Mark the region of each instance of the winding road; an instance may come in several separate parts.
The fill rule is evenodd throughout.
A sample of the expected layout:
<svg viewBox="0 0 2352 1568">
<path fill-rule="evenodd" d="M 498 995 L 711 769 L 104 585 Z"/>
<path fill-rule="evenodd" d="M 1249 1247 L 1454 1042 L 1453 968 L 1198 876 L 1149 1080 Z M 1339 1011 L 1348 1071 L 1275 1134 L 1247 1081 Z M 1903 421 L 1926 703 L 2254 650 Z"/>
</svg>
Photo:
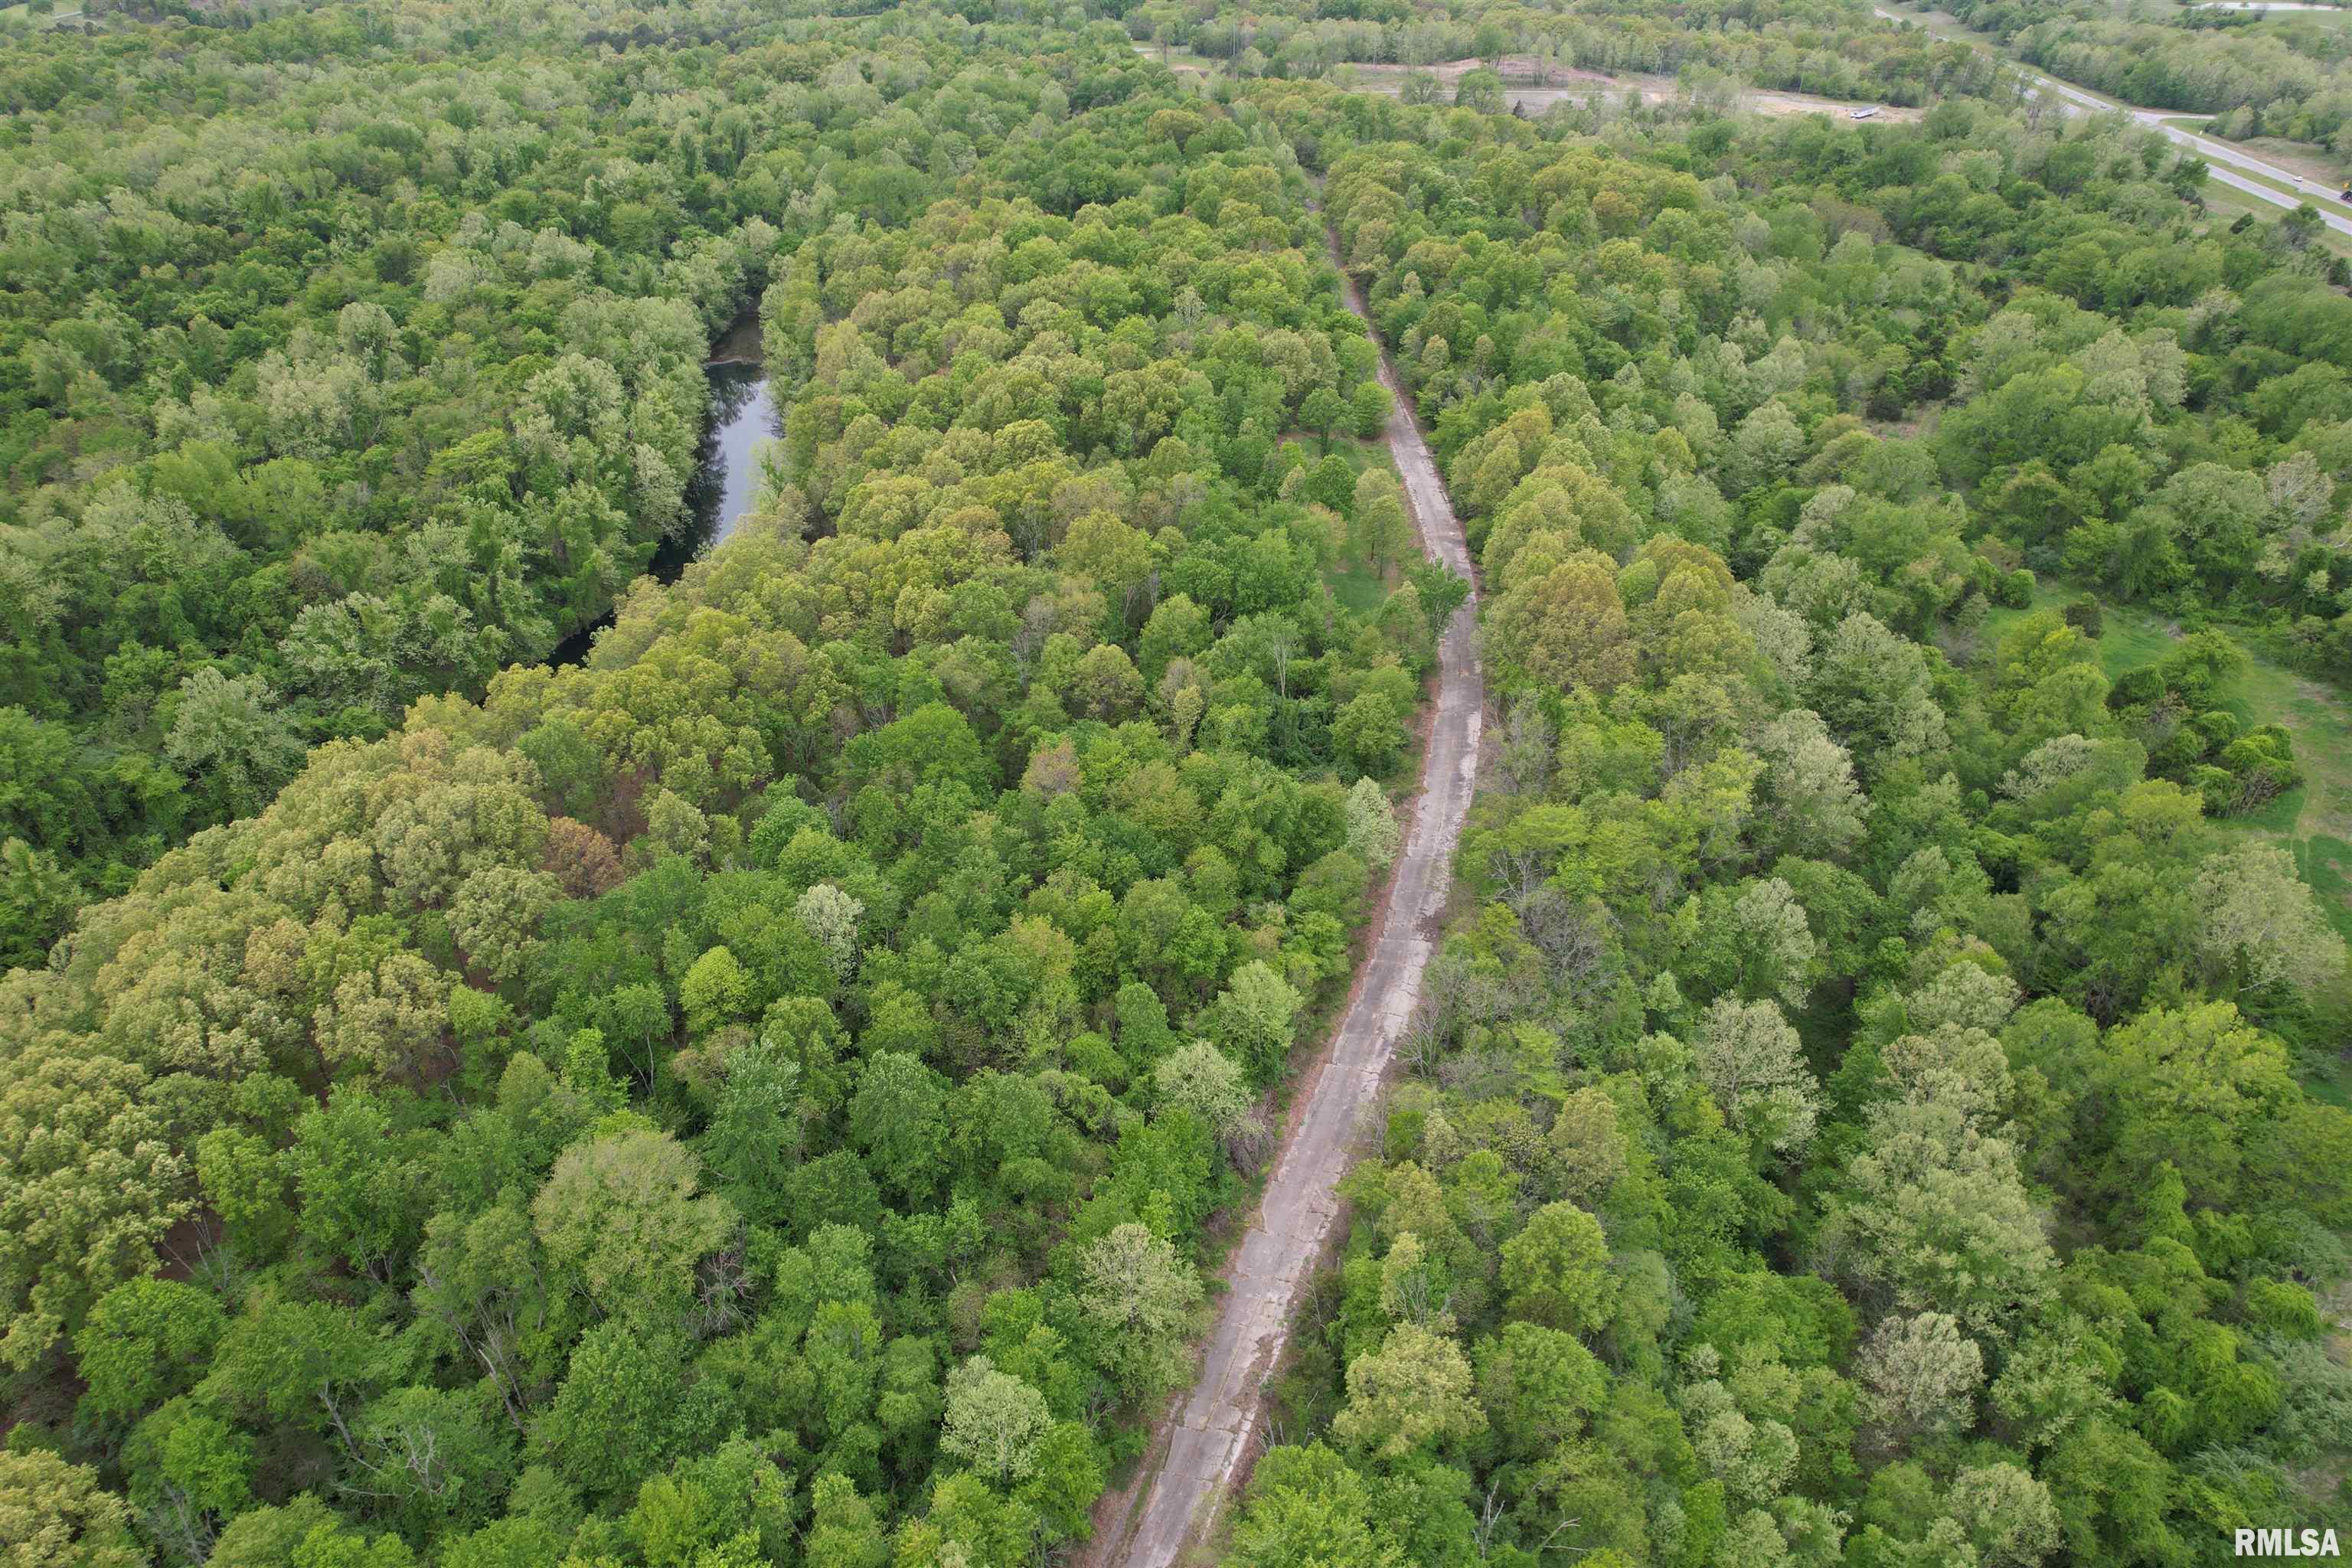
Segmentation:
<svg viewBox="0 0 2352 1568">
<path fill-rule="evenodd" d="M 2334 191 L 2237 149 L 2167 122 L 2169 119 L 2210 119 L 2184 111 L 2136 107 L 2092 92 L 2000 55 L 2027 79 L 2032 94 L 2050 93 L 2065 113 L 2123 113 L 2207 160 L 2209 177 L 2235 190 L 2291 212 L 2309 199 L 2327 227 L 2352 237 L 2352 219 L 2319 206 L 2319 202 L 2335 200 Z M 1874 12 L 1882 18 L 1921 26 L 1918 18 L 1874 5 Z M 2263 181 L 2283 182 L 2292 189 L 2284 192 Z M 1994 53 L 1979 42 L 1972 46 Z"/>
<path fill-rule="evenodd" d="M 1398 1037 L 1414 1008 L 1450 885 L 1453 857 L 1474 793 L 1486 693 L 1475 637 L 1475 596 L 1457 612 L 1441 640 L 1436 702 L 1412 822 L 1378 929 L 1343 1018 L 1276 1157 L 1256 1215 L 1234 1259 L 1199 1378 L 1156 1437 L 1144 1498 L 1102 1536 L 1089 1560 L 1102 1568 L 1169 1568 L 1210 1531 L 1252 1453 L 1252 1439 L 1303 1288 L 1328 1252 L 1339 1210 L 1335 1185 L 1358 1155 L 1360 1131 L 1379 1093 Z M 1424 552 L 1473 581 L 1465 539 L 1391 360 L 1383 348 L 1378 375 L 1393 397 L 1386 435 Z M 1340 269 L 1349 307 L 1370 326 L 1360 290 Z"/>
</svg>

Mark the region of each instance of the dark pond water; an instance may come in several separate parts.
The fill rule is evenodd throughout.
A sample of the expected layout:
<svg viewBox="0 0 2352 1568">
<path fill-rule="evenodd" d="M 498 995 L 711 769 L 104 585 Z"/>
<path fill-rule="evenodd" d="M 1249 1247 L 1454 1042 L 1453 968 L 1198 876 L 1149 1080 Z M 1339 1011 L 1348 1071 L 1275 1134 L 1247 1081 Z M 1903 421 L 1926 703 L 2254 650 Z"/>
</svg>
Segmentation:
<svg viewBox="0 0 2352 1568">
<path fill-rule="evenodd" d="M 755 453 L 760 442 L 783 434 L 761 361 L 760 331 L 756 312 L 746 312 L 715 345 L 705 369 L 710 390 L 709 414 L 698 451 L 697 470 L 686 491 L 690 518 L 678 531 L 662 541 L 646 570 L 661 583 L 675 581 L 687 565 L 725 541 L 752 505 L 761 476 Z M 563 640 L 550 658 L 557 665 L 575 663 L 586 656 L 595 633 L 614 619 L 610 614 Z"/>
</svg>

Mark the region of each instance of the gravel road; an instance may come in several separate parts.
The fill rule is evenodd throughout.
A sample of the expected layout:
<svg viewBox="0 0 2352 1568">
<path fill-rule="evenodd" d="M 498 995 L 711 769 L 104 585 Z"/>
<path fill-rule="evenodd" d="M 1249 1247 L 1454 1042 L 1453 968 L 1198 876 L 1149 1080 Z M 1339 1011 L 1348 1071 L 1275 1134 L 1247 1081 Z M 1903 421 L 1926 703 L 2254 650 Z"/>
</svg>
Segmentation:
<svg viewBox="0 0 2352 1568">
<path fill-rule="evenodd" d="M 1400 1032 L 1413 1010 L 1449 888 L 1452 861 L 1475 786 L 1485 695 L 1475 643 L 1475 601 L 1459 610 L 1441 642 L 1437 698 L 1412 822 L 1363 973 L 1325 1060 L 1303 1090 L 1304 1101 L 1268 1178 L 1260 1206 L 1234 1258 L 1199 1380 L 1173 1411 L 1147 1463 L 1154 1468 L 1141 1504 L 1107 1531 L 1089 1559 L 1104 1568 L 1169 1568 L 1212 1529 L 1249 1458 L 1266 1385 L 1281 1355 L 1301 1289 L 1328 1252 L 1339 1207 L 1334 1186 L 1360 1152 L 1359 1131 L 1378 1094 Z M 1472 573 L 1465 538 L 1391 361 L 1383 352 L 1379 376 L 1395 397 L 1386 434 L 1424 551 L 1467 578 Z M 1345 279 L 1348 302 L 1360 317 L 1366 314 L 1360 290 Z"/>
</svg>

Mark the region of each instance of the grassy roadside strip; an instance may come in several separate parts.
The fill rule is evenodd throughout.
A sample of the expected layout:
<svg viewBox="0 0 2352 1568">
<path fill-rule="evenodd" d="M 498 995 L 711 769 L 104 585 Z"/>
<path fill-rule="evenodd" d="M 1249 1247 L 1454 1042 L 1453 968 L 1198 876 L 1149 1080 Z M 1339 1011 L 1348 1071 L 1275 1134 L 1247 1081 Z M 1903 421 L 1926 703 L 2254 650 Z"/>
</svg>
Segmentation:
<svg viewBox="0 0 2352 1568">
<path fill-rule="evenodd" d="M 2295 186 L 2286 182 L 2240 167 L 2231 166 L 2229 171 L 2239 177 L 2296 197 L 2318 210 L 2342 217 L 2352 218 L 2352 206 L 2335 197 Z"/>
<path fill-rule="evenodd" d="M 2271 221 L 2283 215 L 2279 207 L 2255 199 L 2240 190 L 2209 178 L 2200 192 L 2210 216 L 2224 221 L 2234 221 L 2240 215 L 2252 214 L 2259 220 Z M 2323 226 L 2314 242 L 2334 254 L 2352 259 L 2352 237 Z"/>
</svg>

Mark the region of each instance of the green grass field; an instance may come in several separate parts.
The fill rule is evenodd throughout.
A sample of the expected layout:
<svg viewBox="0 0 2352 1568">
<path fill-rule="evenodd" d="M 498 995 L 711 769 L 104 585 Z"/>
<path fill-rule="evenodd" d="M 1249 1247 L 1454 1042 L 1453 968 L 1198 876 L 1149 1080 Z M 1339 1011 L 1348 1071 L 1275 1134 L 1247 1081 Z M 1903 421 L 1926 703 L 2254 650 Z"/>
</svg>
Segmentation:
<svg viewBox="0 0 2352 1568">
<path fill-rule="evenodd" d="M 1366 613 L 1377 610 L 1391 591 L 1391 582 L 1386 574 L 1374 573 L 1359 563 L 1351 563 L 1344 568 L 1327 573 L 1325 578 L 1338 602 L 1351 611 Z"/>
<path fill-rule="evenodd" d="M 1336 433 L 1329 440 L 1328 450 L 1345 458 L 1359 473 L 1371 467 L 1391 468 L 1385 440 L 1379 438 L 1365 439 Z M 1319 461 L 1326 452 L 1323 438 L 1309 432 L 1293 429 L 1282 434 L 1281 441 L 1297 443 L 1311 461 Z"/>
<path fill-rule="evenodd" d="M 1360 561 L 1344 555 L 1323 577 L 1337 601 L 1349 610 L 1361 613 L 1376 611 L 1398 581 L 1394 572 L 1374 573 Z M 1357 474 L 1376 468 L 1394 474 L 1385 440 L 1339 437 L 1331 439 L 1329 452 L 1344 458 Z M 1324 442 L 1309 433 L 1286 432 L 1283 440 L 1297 443 L 1311 462 L 1319 462 L 1324 453 Z"/>
<path fill-rule="evenodd" d="M 1181 47 L 1169 45 L 1164 50 L 1160 45 L 1145 40 L 1132 40 L 1132 46 L 1137 52 L 1174 70 L 1213 74 L 1218 68 L 1219 62 Z"/>
</svg>

